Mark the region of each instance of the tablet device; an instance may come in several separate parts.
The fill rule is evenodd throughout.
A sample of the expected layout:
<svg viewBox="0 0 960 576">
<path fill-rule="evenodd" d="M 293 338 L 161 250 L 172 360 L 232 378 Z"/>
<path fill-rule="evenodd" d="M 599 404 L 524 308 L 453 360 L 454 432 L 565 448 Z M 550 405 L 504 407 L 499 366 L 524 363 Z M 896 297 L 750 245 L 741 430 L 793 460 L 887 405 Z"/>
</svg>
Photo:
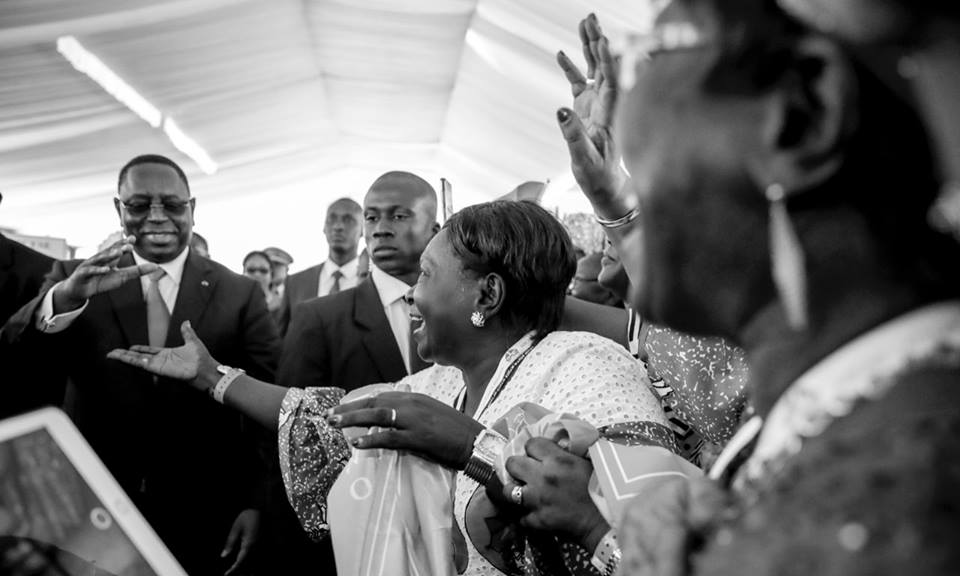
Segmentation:
<svg viewBox="0 0 960 576">
<path fill-rule="evenodd" d="M 187 576 L 183 570 L 66 415 L 56 408 L 48 408 L 0 421 L 0 574 L 15 576 L 55 575 L 62 576 Z"/>
</svg>

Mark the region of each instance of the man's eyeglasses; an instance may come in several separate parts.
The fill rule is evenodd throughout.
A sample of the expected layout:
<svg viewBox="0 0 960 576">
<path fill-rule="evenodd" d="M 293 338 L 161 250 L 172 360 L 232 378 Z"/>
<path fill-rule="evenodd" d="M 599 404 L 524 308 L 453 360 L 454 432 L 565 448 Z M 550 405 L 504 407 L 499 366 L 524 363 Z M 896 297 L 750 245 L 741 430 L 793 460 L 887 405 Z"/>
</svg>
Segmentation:
<svg viewBox="0 0 960 576">
<path fill-rule="evenodd" d="M 190 205 L 190 201 L 172 200 L 164 200 L 159 203 L 154 203 L 142 201 L 121 201 L 120 202 L 131 216 L 140 217 L 148 215 L 154 207 L 160 209 L 168 216 L 175 217 L 184 215 Z"/>
<path fill-rule="evenodd" d="M 702 32 L 693 23 L 677 21 L 661 24 L 648 34 L 634 34 L 627 37 L 626 44 L 621 53 L 618 74 L 618 83 L 621 90 L 626 91 L 632 88 L 636 82 L 636 70 L 639 63 L 650 61 L 655 55 L 671 52 L 694 50 L 706 47 L 709 43 Z"/>
</svg>

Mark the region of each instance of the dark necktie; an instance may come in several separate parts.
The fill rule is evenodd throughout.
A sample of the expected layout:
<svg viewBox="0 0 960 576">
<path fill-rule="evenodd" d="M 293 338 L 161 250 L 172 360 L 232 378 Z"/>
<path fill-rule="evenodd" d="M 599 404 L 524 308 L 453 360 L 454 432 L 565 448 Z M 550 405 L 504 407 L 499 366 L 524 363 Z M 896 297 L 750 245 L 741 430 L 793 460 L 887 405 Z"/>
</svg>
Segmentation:
<svg viewBox="0 0 960 576">
<path fill-rule="evenodd" d="M 328 295 L 336 294 L 341 290 L 340 279 L 344 276 L 342 272 L 338 269 L 332 273 L 332 277 L 334 281 L 332 286 L 328 293 Z"/>
<path fill-rule="evenodd" d="M 159 281 L 165 274 L 164 269 L 159 269 L 148 275 L 148 285 L 145 297 L 147 309 L 148 338 L 150 346 L 164 347 L 170 321 L 170 313 L 159 291 Z"/>
</svg>

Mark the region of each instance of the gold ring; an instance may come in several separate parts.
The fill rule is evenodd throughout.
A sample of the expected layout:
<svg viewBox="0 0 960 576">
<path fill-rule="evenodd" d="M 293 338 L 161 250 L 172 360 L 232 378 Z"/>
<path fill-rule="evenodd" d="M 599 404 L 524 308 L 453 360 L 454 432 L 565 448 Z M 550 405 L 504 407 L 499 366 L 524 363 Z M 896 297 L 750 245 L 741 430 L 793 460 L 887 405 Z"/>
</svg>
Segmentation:
<svg viewBox="0 0 960 576">
<path fill-rule="evenodd" d="M 397 415 L 397 411 L 395 408 L 391 408 L 391 419 L 390 426 L 392 427 L 396 427 Z"/>
</svg>

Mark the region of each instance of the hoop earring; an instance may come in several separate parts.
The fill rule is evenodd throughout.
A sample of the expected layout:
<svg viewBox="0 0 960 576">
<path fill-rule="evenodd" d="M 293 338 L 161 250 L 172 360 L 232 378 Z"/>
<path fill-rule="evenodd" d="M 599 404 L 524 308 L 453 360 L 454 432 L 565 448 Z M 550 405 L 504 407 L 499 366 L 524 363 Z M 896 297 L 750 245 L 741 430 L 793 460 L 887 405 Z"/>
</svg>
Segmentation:
<svg viewBox="0 0 960 576">
<path fill-rule="evenodd" d="M 786 193 L 782 185 L 774 183 L 767 187 L 765 195 L 769 203 L 769 236 L 772 273 L 790 327 L 796 330 L 804 330 L 808 324 L 807 279 L 805 259 L 803 249 L 786 207 Z"/>
<path fill-rule="evenodd" d="M 483 328 L 485 324 L 486 319 L 483 313 L 479 311 L 474 311 L 471 315 L 470 320 L 474 327 L 479 328 Z"/>
</svg>

